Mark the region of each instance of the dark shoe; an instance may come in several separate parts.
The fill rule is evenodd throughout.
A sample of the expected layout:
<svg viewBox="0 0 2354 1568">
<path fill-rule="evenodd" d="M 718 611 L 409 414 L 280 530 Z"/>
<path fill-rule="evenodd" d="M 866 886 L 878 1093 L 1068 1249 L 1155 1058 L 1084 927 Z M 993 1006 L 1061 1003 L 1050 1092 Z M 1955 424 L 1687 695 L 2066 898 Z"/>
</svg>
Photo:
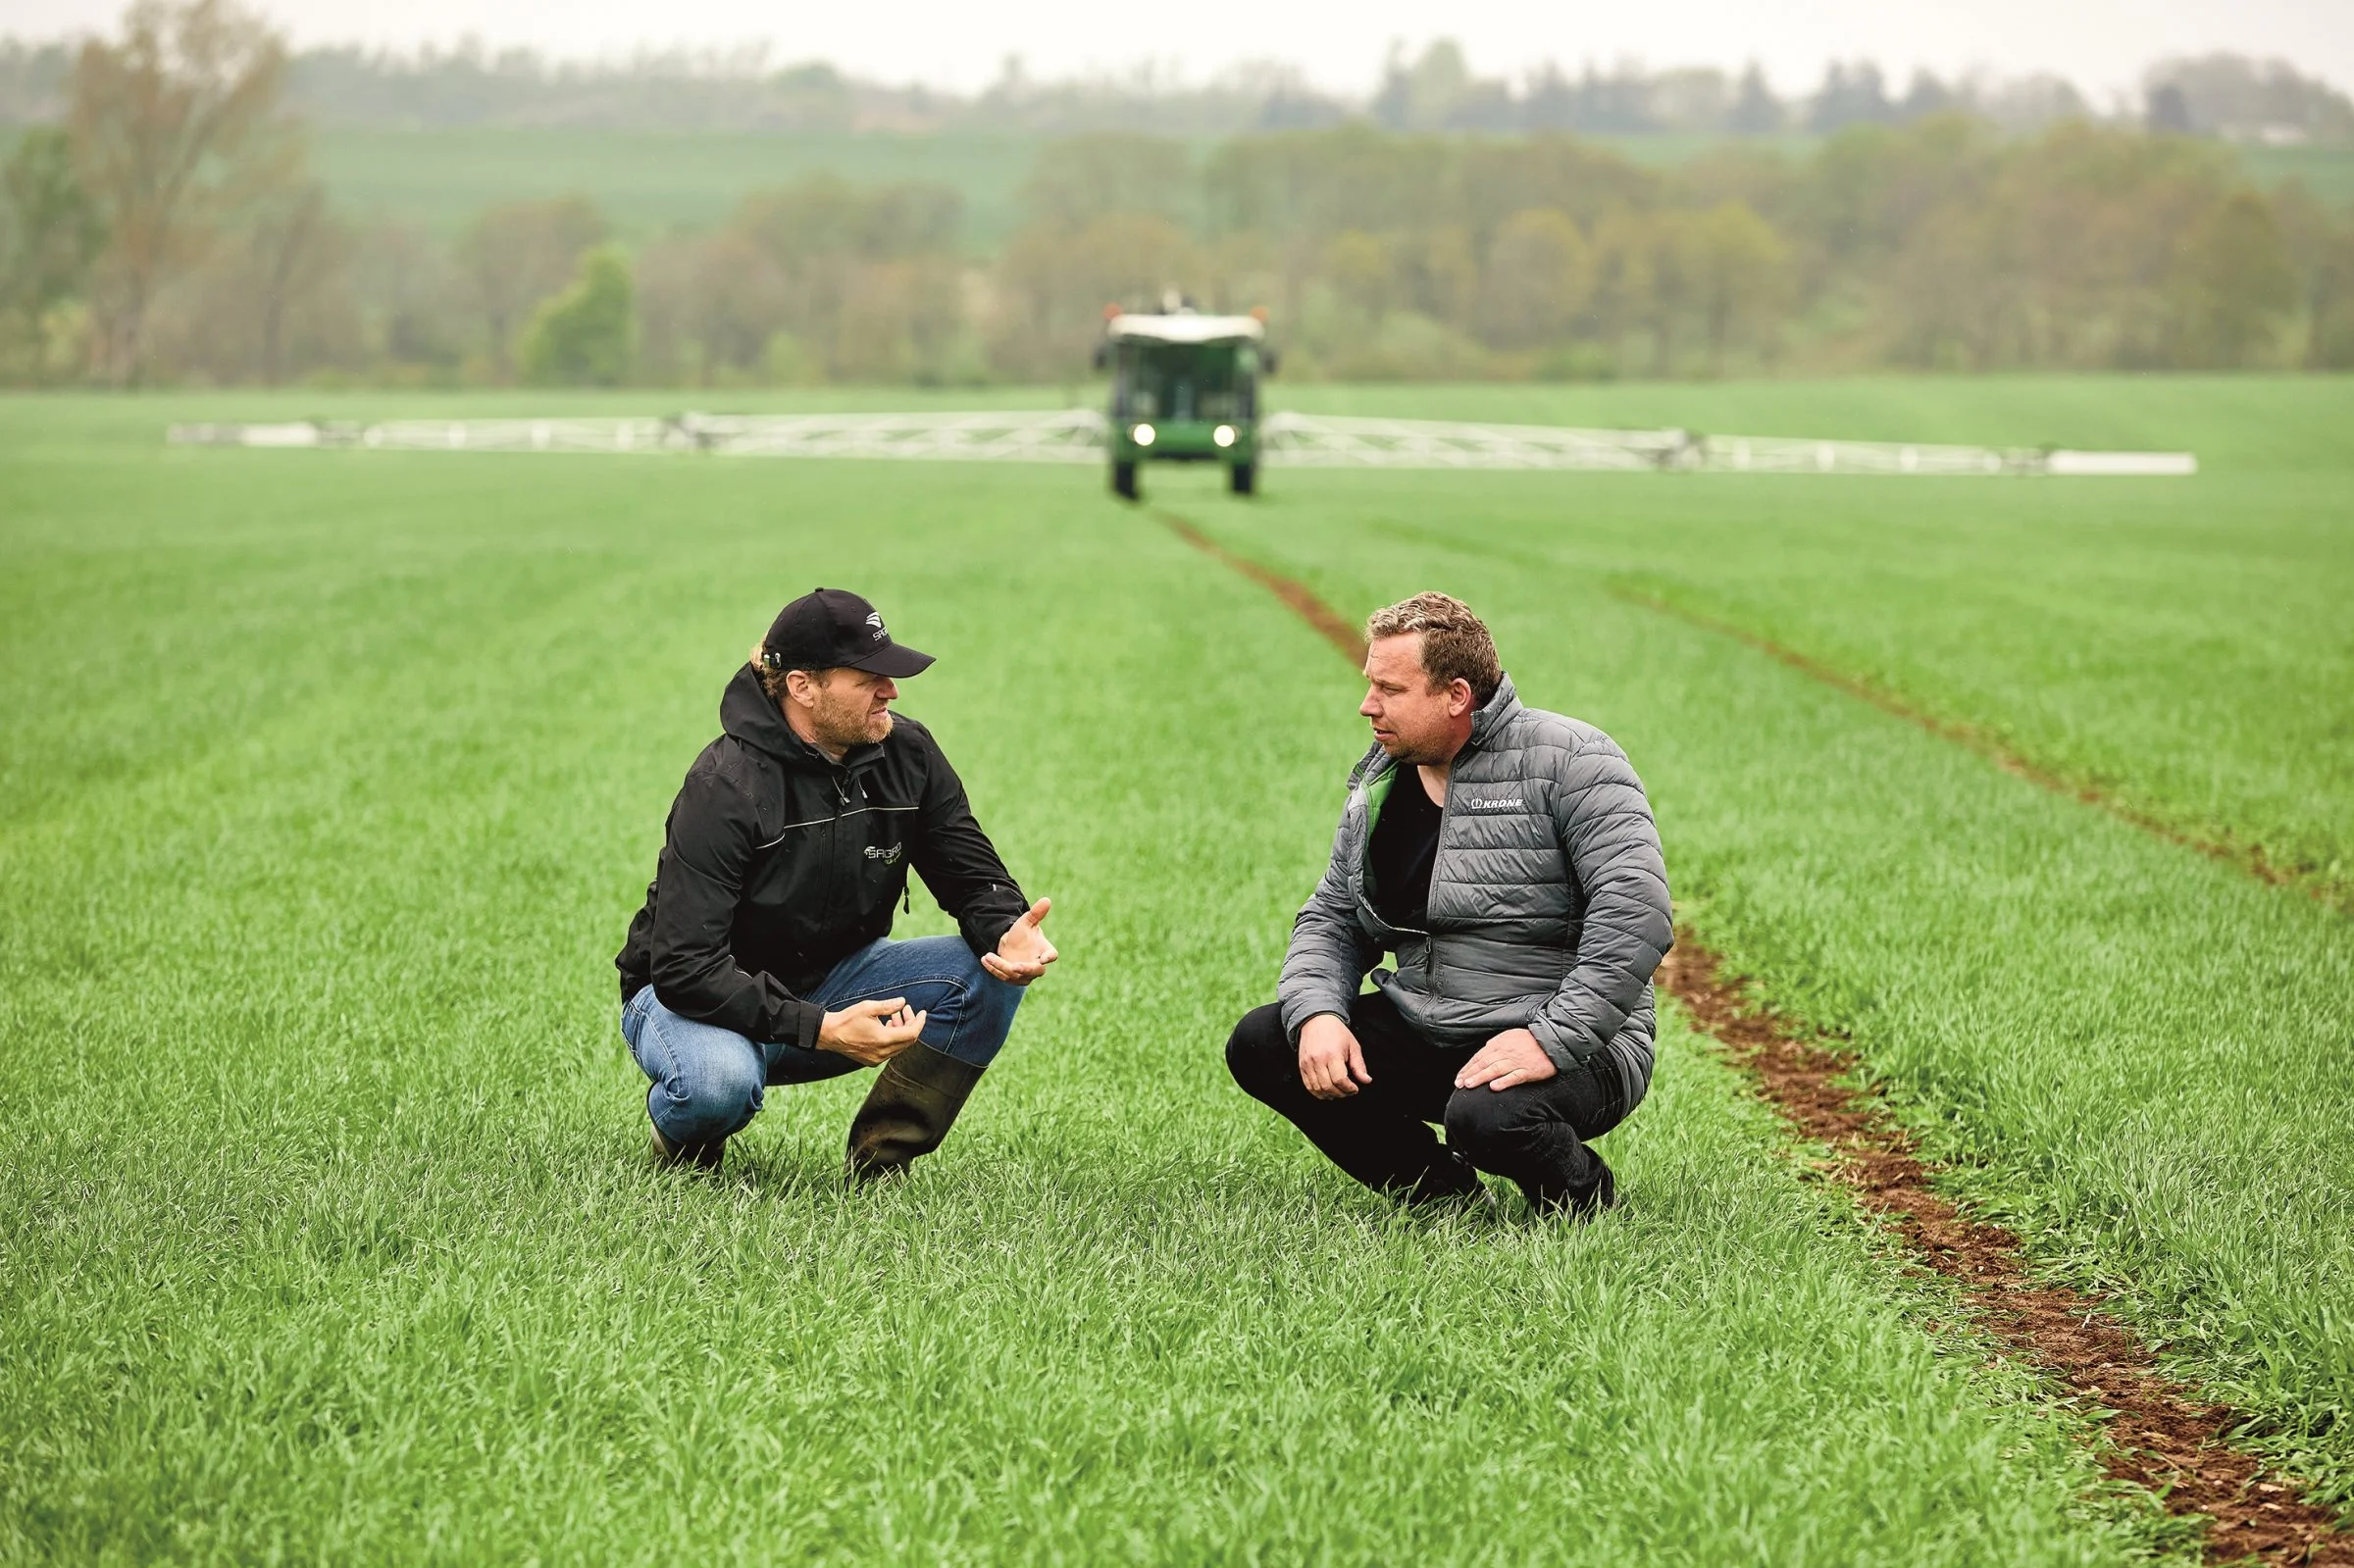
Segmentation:
<svg viewBox="0 0 2354 1568">
<path fill-rule="evenodd" d="M 1590 1220 L 1603 1211 L 1616 1206 L 1614 1174 L 1599 1154 L 1588 1148 L 1586 1152 L 1596 1171 L 1596 1177 L 1582 1191 L 1574 1190 L 1562 1194 L 1543 1193 L 1532 1190 L 1523 1183 L 1523 1191 L 1534 1210 L 1541 1216 L 1561 1215 L 1578 1222 Z"/>
<path fill-rule="evenodd" d="M 1616 1205 L 1614 1173 L 1599 1155 L 1593 1155 L 1601 1176 L 1592 1191 L 1582 1200 L 1574 1202 L 1570 1207 L 1582 1219 L 1590 1218 Z"/>
<path fill-rule="evenodd" d="M 673 1145 L 649 1120 L 652 1149 L 656 1165 L 667 1167 L 689 1166 L 707 1172 L 716 1172 L 722 1167 L 727 1140 L 723 1138 L 699 1144 Z"/>
<path fill-rule="evenodd" d="M 1422 1176 L 1399 1195 L 1402 1202 L 1409 1206 L 1436 1209 L 1457 1205 L 1470 1212 L 1496 1213 L 1496 1198 L 1466 1158 L 1444 1146 Z"/>
<path fill-rule="evenodd" d="M 861 1183 L 903 1172 L 914 1159 L 940 1146 L 984 1071 L 918 1041 L 887 1061 L 849 1127 L 845 1166 L 851 1181 Z"/>
</svg>

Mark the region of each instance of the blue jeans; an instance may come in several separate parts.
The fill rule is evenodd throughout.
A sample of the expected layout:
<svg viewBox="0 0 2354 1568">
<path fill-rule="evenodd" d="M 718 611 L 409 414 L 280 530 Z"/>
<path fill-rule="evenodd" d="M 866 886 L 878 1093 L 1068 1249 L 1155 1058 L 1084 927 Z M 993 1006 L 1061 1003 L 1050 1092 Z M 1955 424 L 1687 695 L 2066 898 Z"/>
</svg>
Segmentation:
<svg viewBox="0 0 2354 1568">
<path fill-rule="evenodd" d="M 735 1032 L 686 1018 L 663 1005 L 650 986 L 640 988 L 621 1008 L 621 1031 L 637 1062 L 649 1079 L 648 1114 L 667 1141 L 682 1146 L 722 1139 L 742 1130 L 762 1107 L 765 1086 L 815 1082 L 857 1070 L 860 1064 L 844 1055 L 777 1041 L 754 1041 Z M 990 977 L 961 937 L 940 936 L 898 940 L 881 938 L 844 958 L 804 999 L 835 1012 L 855 1001 L 899 997 L 928 1016 L 921 1037 L 925 1044 L 976 1067 L 986 1067 L 997 1055 L 1009 1032 L 1023 988 Z"/>
</svg>

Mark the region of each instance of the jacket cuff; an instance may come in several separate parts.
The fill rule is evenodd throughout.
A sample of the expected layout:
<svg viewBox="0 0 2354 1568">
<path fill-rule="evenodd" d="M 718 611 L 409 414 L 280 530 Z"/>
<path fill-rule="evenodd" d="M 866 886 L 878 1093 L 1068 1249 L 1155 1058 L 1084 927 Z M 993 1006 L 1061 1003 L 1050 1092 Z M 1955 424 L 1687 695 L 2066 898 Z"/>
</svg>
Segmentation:
<svg viewBox="0 0 2354 1568">
<path fill-rule="evenodd" d="M 976 959 L 996 953 L 1004 936 L 1019 919 L 1019 915 L 991 914 L 967 919 L 959 922 L 965 938 Z"/>
<path fill-rule="evenodd" d="M 1338 1017 L 1346 1024 L 1350 1021 L 1350 1006 L 1329 996 L 1285 997 L 1278 994 L 1282 1020 L 1289 1042 L 1296 1046 L 1306 1022 L 1316 1016 L 1329 1013 Z"/>
<path fill-rule="evenodd" d="M 1573 1038 L 1550 1020 L 1539 1018 L 1530 1023 L 1528 1029 L 1557 1070 L 1564 1072 L 1585 1065 L 1598 1053 L 1590 1049 L 1580 1049 L 1586 1043 L 1582 1036 Z"/>
<path fill-rule="evenodd" d="M 1346 1026 L 1351 1022 L 1346 1012 L 1330 1008 L 1315 1008 L 1303 1015 L 1297 1024 L 1287 1027 L 1287 1037 L 1290 1044 L 1297 1050 L 1305 1024 L 1320 1016 L 1335 1016 Z"/>
<path fill-rule="evenodd" d="M 791 1042 L 804 1050 L 817 1049 L 817 1041 L 826 1010 L 817 1004 L 797 999 L 789 1004 L 789 1010 L 784 1021 L 790 1030 Z"/>
</svg>

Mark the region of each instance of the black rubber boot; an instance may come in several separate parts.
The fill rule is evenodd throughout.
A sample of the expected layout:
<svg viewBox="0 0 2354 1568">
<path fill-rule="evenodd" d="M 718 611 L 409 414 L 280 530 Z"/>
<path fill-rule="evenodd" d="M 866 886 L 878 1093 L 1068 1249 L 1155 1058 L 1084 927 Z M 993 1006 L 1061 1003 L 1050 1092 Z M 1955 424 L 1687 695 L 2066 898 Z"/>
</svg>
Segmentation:
<svg viewBox="0 0 2354 1568">
<path fill-rule="evenodd" d="M 1475 1168 L 1458 1153 L 1441 1145 L 1427 1170 L 1407 1189 L 1393 1191 L 1407 1206 L 1437 1210 L 1457 1206 L 1472 1212 L 1493 1212 L 1496 1202 Z"/>
<path fill-rule="evenodd" d="M 1588 1182 L 1577 1189 L 1555 1190 L 1540 1189 L 1527 1182 L 1518 1184 L 1532 1208 L 1540 1215 L 1557 1215 L 1580 1222 L 1590 1220 L 1616 1204 L 1614 1175 L 1609 1165 L 1590 1147 L 1585 1151 L 1592 1167 Z"/>
<path fill-rule="evenodd" d="M 887 1062 L 849 1126 L 845 1170 L 852 1181 L 861 1183 L 903 1172 L 914 1159 L 935 1149 L 944 1140 L 984 1071 L 918 1041 Z"/>
</svg>

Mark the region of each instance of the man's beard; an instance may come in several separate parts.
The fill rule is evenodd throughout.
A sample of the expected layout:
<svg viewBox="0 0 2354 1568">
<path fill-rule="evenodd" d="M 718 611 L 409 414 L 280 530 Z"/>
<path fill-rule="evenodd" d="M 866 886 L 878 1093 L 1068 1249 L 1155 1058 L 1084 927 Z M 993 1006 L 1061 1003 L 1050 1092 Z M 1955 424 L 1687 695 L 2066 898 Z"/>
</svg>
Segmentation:
<svg viewBox="0 0 2354 1568">
<path fill-rule="evenodd" d="M 812 714 L 811 725 L 823 745 L 842 752 L 886 738 L 892 727 L 893 719 L 889 708 L 873 714 L 866 698 L 838 702 L 822 695 Z"/>
<path fill-rule="evenodd" d="M 1438 752 L 1434 746 L 1426 745 L 1418 746 L 1407 742 L 1401 736 L 1394 739 L 1392 743 L 1383 746 L 1383 750 L 1400 766 L 1436 766 L 1448 760 L 1448 755 Z"/>
</svg>

